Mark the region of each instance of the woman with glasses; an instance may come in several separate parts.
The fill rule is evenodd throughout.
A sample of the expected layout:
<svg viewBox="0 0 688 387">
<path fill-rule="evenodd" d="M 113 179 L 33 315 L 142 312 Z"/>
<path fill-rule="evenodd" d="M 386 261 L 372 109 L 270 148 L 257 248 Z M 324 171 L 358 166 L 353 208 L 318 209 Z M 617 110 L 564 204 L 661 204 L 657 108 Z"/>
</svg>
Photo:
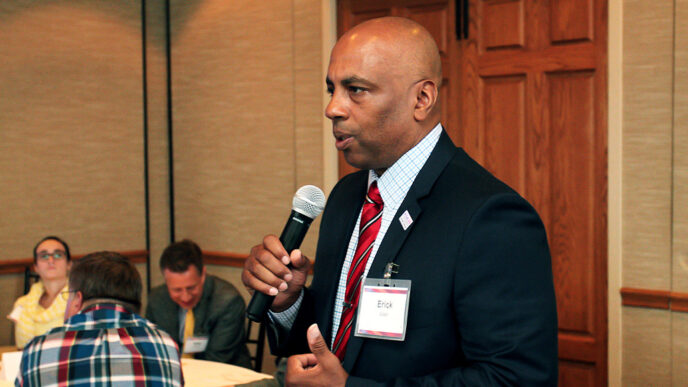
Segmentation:
<svg viewBox="0 0 688 387">
<path fill-rule="evenodd" d="M 33 269 L 40 277 L 40 281 L 33 284 L 29 292 L 15 301 L 13 311 L 9 317 L 15 322 L 15 340 L 18 348 L 23 348 L 33 337 L 43 334 L 52 328 L 63 324 L 67 297 L 62 293 L 68 291 L 68 274 L 71 262 L 68 244 L 56 236 L 47 236 L 37 243 L 33 251 L 34 264 Z"/>
</svg>

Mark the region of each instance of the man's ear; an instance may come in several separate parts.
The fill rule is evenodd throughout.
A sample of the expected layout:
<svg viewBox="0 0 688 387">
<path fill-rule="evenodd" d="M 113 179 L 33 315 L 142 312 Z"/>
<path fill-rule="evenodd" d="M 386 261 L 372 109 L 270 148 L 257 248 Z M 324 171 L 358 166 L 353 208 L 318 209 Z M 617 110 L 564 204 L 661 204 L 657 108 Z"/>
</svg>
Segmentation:
<svg viewBox="0 0 688 387">
<path fill-rule="evenodd" d="M 84 301 L 82 292 L 78 291 L 74 292 L 71 304 L 73 310 L 75 314 L 79 312 L 82 309 Z"/>
<path fill-rule="evenodd" d="M 438 94 L 439 92 L 437 84 L 433 80 L 427 79 L 420 82 L 416 87 L 416 103 L 414 111 L 414 116 L 415 120 L 420 122 L 425 120 L 434 110 L 438 100 Z"/>
<path fill-rule="evenodd" d="M 79 313 L 83 306 L 83 295 L 79 290 L 70 294 L 70 298 L 67 302 L 66 308 L 65 310 L 64 321 L 66 321 L 73 316 Z"/>
</svg>

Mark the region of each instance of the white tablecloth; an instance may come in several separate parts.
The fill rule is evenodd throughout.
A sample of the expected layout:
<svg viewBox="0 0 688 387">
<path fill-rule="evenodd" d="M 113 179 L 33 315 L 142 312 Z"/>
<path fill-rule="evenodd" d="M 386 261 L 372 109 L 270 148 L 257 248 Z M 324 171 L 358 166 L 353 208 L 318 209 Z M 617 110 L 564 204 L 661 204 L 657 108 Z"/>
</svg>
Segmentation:
<svg viewBox="0 0 688 387">
<path fill-rule="evenodd" d="M 253 382 L 268 379 L 274 378 L 270 375 L 259 373 L 249 369 L 233 365 L 209 361 L 193 359 L 182 359 L 182 366 L 185 382 L 187 387 L 210 387 L 231 386 Z"/>
</svg>

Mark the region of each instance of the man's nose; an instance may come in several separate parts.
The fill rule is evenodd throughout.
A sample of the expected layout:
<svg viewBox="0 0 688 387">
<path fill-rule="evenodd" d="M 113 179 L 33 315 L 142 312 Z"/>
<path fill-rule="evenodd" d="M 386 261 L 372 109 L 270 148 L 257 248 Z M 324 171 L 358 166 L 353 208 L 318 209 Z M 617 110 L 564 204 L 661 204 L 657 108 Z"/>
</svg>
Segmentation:
<svg viewBox="0 0 688 387">
<path fill-rule="evenodd" d="M 346 119 L 348 116 L 348 114 L 344 104 L 342 101 L 342 97 L 339 96 L 335 93 L 333 93 L 327 106 L 325 112 L 326 117 L 332 120 L 339 119 Z"/>
</svg>

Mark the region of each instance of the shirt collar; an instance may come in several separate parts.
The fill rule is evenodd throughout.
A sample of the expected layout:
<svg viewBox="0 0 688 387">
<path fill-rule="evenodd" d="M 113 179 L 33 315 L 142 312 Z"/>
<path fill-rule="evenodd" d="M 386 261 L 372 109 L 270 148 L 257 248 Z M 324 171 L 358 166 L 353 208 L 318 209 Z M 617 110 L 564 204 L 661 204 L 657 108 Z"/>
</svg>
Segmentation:
<svg viewBox="0 0 688 387">
<path fill-rule="evenodd" d="M 441 123 L 438 123 L 421 141 L 403 155 L 380 176 L 373 170 L 369 170 L 368 183 L 368 187 L 375 181 L 377 181 L 381 196 L 386 208 L 398 208 L 405 197 L 413 182 L 430 155 L 439 140 L 442 130 Z"/>
</svg>

